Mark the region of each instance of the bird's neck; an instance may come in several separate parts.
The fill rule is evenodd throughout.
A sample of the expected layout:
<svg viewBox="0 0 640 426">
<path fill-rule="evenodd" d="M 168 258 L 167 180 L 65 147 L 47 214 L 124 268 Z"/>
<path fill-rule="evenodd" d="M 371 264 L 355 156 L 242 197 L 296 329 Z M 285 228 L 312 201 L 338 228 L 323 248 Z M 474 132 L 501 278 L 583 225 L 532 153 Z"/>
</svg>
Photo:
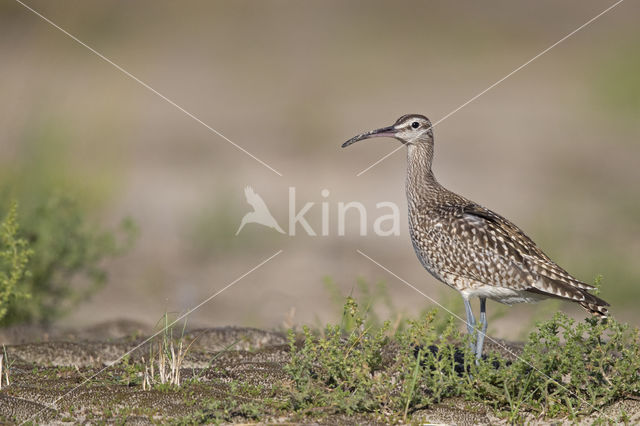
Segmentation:
<svg viewBox="0 0 640 426">
<path fill-rule="evenodd" d="M 406 186 L 407 195 L 410 206 L 424 208 L 438 203 L 438 196 L 442 193 L 443 189 L 436 179 L 432 171 L 433 147 L 433 143 L 420 143 L 408 145 L 408 162 Z"/>
</svg>

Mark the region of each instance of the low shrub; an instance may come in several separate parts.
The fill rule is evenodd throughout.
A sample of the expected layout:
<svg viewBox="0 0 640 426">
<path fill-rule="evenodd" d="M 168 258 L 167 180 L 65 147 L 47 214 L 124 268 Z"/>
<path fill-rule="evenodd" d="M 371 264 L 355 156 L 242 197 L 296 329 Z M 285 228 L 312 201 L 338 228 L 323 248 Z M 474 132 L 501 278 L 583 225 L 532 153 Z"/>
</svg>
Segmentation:
<svg viewBox="0 0 640 426">
<path fill-rule="evenodd" d="M 379 328 L 369 327 L 353 298 L 347 298 L 342 324 L 352 324 L 351 329 L 330 325 L 321 333 L 315 333 L 305 326 L 302 337 L 289 333 L 291 360 L 285 368 L 293 383 L 290 400 L 292 409 L 304 413 L 380 413 L 391 421 L 406 421 L 407 415 L 450 397 L 463 397 L 468 400 L 480 402 L 494 409 L 496 414 L 513 422 L 520 422 L 534 418 L 576 418 L 595 412 L 618 400 L 640 395 L 640 333 L 612 318 L 605 320 L 589 318 L 579 323 L 558 312 L 550 321 L 539 323 L 536 330 L 529 335 L 523 351 L 516 359 L 510 360 L 495 352 L 489 353 L 476 363 L 467 336 L 462 336 L 451 318 L 442 333 L 435 324 L 436 312 L 432 311 L 417 321 L 408 321 L 407 325 L 390 336 L 388 322 Z"/>
<path fill-rule="evenodd" d="M 28 262 L 33 254 L 33 250 L 29 248 L 27 240 L 18 236 L 19 228 L 17 214 L 17 203 L 13 202 L 4 220 L 0 225 L 0 322 L 6 316 L 10 307 L 30 296 L 24 287 L 24 280 L 28 275 L 26 268 Z"/>
<path fill-rule="evenodd" d="M 102 262 L 107 258 L 121 254 L 131 246 L 135 233 L 135 227 L 132 221 L 125 219 L 116 230 L 102 230 L 89 218 L 85 211 L 75 199 L 67 195 L 53 194 L 43 198 L 28 211 L 21 211 L 19 232 L 17 230 L 14 238 L 33 249 L 25 268 L 30 272 L 21 277 L 22 283 L 16 285 L 22 294 L 29 297 L 9 299 L 4 317 L 0 320 L 0 324 L 5 325 L 20 323 L 48 323 L 68 313 L 70 309 L 93 294 L 105 282 L 106 274 Z"/>
</svg>

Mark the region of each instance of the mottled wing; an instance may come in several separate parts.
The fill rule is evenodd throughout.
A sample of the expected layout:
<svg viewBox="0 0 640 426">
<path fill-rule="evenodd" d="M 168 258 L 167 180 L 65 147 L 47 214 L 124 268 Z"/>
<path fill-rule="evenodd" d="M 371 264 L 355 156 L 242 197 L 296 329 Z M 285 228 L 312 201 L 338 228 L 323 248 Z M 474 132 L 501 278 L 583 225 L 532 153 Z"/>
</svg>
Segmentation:
<svg viewBox="0 0 640 426">
<path fill-rule="evenodd" d="M 442 205 L 428 212 L 430 218 L 437 218 L 434 225 L 429 227 L 429 255 L 437 271 L 457 288 L 463 288 L 468 281 L 486 284 L 497 287 L 507 287 L 517 290 L 525 290 L 531 287 L 532 277 L 528 276 L 523 257 L 519 251 L 506 244 L 493 228 L 492 222 L 480 216 L 465 213 L 460 206 Z"/>
<path fill-rule="evenodd" d="M 430 213 L 440 215 L 449 219 L 440 221 L 446 229 L 441 229 L 441 234 L 446 236 L 442 242 L 449 245 L 446 249 L 449 258 L 441 270 L 460 279 L 467 279 L 498 287 L 503 287 L 572 300 L 581 303 L 587 310 L 606 315 L 605 302 L 587 292 L 592 287 L 574 278 L 556 264 L 537 247 L 533 241 L 511 222 L 499 215 L 474 203 L 463 206 L 441 206 Z"/>
<path fill-rule="evenodd" d="M 514 249 L 523 255 L 528 261 L 531 272 L 542 275 L 554 280 L 565 281 L 575 287 L 586 290 L 592 290 L 596 288 L 573 277 L 565 270 L 554 262 L 521 230 L 514 224 L 508 220 L 494 212 L 476 204 L 469 204 L 462 209 L 462 215 L 469 217 L 478 217 L 488 221 L 487 225 L 506 240 L 510 242 Z"/>
</svg>

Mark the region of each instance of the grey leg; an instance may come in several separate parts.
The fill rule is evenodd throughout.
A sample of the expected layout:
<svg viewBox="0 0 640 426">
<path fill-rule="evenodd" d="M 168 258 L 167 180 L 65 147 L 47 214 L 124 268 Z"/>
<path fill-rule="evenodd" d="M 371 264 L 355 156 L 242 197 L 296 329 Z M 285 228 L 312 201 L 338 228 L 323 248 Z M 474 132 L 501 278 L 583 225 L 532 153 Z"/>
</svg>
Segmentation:
<svg viewBox="0 0 640 426">
<path fill-rule="evenodd" d="M 488 324 L 486 316 L 486 297 L 480 297 L 480 321 L 481 329 L 477 331 L 477 335 L 475 352 L 477 358 L 480 358 L 482 354 L 484 339 L 486 335 Z"/>
<path fill-rule="evenodd" d="M 469 335 L 474 336 L 475 332 L 475 327 L 476 323 L 469 300 L 467 298 L 463 298 L 464 302 L 467 320 L 467 327 Z M 471 344 L 471 348 L 474 353 L 476 352 L 476 346 L 472 340 Z"/>
</svg>

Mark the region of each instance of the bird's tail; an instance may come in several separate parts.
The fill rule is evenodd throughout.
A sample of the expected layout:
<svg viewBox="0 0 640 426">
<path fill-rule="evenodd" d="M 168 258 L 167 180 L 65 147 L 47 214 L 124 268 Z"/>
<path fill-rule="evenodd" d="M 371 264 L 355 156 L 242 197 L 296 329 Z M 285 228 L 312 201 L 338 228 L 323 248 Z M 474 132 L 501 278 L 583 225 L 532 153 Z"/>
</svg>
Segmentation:
<svg viewBox="0 0 640 426">
<path fill-rule="evenodd" d="M 531 292 L 539 292 L 548 296 L 555 297 L 576 302 L 582 306 L 588 312 L 601 318 L 605 318 L 609 315 L 607 307 L 609 305 L 607 302 L 583 289 L 577 287 L 570 283 L 545 277 L 542 277 L 540 282 L 545 285 L 545 291 L 541 291 L 535 287 L 527 290 Z"/>
<path fill-rule="evenodd" d="M 579 302 L 582 307 L 586 310 L 592 314 L 601 318 L 607 318 L 609 315 L 608 308 L 607 310 L 608 303 L 601 299 L 591 295 L 595 300 L 586 301 L 582 302 Z"/>
</svg>

